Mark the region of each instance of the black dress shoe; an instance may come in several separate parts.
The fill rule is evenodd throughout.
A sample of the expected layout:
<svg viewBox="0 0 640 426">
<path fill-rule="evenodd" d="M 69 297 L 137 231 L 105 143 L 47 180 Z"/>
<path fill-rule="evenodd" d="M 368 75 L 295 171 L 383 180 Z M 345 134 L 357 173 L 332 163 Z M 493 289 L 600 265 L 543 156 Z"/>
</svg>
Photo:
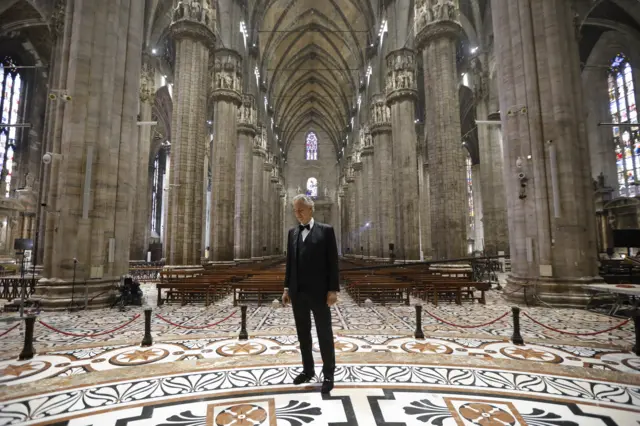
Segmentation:
<svg viewBox="0 0 640 426">
<path fill-rule="evenodd" d="M 334 381 L 331 379 L 324 379 L 323 383 L 322 384 L 321 393 L 324 394 L 329 394 L 334 387 Z"/>
<path fill-rule="evenodd" d="M 298 376 L 294 378 L 293 382 L 296 386 L 301 384 L 310 382 L 313 378 L 313 376 L 303 372 L 298 375 Z"/>
</svg>

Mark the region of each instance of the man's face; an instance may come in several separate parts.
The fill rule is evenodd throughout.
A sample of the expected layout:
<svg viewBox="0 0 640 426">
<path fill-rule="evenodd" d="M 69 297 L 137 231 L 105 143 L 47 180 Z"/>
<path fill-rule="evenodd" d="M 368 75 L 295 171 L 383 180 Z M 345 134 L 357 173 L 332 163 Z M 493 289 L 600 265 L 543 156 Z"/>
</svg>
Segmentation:
<svg viewBox="0 0 640 426">
<path fill-rule="evenodd" d="M 305 225 L 311 220 L 312 216 L 312 211 L 311 207 L 305 204 L 303 200 L 297 200 L 293 205 L 293 210 L 297 220 L 302 224 Z"/>
</svg>

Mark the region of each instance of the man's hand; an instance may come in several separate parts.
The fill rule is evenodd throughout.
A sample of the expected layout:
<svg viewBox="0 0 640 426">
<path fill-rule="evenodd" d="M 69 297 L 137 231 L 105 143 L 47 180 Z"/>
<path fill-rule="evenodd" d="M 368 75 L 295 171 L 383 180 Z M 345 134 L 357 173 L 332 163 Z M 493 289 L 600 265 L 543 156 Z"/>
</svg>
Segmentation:
<svg viewBox="0 0 640 426">
<path fill-rule="evenodd" d="M 282 302 L 283 306 L 288 306 L 286 305 L 290 303 L 290 298 L 287 290 L 286 289 L 283 293 L 282 298 Z"/>
<path fill-rule="evenodd" d="M 337 293 L 338 292 L 333 291 L 329 291 L 327 295 L 327 305 L 330 307 L 337 303 L 338 298 Z"/>
</svg>

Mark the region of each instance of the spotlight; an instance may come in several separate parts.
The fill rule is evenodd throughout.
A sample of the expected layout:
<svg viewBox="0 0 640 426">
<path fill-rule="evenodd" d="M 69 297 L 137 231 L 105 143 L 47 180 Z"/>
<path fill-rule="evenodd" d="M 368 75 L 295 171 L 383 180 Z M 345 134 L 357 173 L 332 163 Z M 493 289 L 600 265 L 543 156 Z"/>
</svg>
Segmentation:
<svg viewBox="0 0 640 426">
<path fill-rule="evenodd" d="M 155 55 L 157 54 L 157 49 L 153 48 L 152 50 L 152 54 Z"/>
</svg>

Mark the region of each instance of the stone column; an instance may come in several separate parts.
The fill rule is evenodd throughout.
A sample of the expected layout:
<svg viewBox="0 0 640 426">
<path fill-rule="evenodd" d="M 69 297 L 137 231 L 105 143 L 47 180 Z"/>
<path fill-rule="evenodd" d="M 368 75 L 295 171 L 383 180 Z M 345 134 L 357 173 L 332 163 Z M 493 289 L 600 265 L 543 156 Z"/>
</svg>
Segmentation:
<svg viewBox="0 0 640 426">
<path fill-rule="evenodd" d="M 430 192 L 429 179 L 429 168 L 428 161 L 425 161 L 423 157 L 418 163 L 421 184 L 420 189 L 420 210 L 422 251 L 425 259 L 431 259 L 432 255 L 431 230 Z"/>
<path fill-rule="evenodd" d="M 275 247 L 276 249 L 274 253 L 278 256 L 282 255 L 283 249 L 282 229 L 283 227 L 283 199 L 285 194 L 284 191 L 284 183 L 283 179 L 279 176 L 279 180 L 276 186 L 277 187 L 276 200 L 276 214 L 274 215 L 275 219 L 275 233 L 276 237 L 275 242 Z"/>
<path fill-rule="evenodd" d="M 378 229 L 379 225 L 374 216 L 374 211 L 377 205 L 378 199 L 377 187 L 374 184 L 374 150 L 373 141 L 369 126 L 364 126 L 364 141 L 362 149 L 361 156 L 363 167 L 362 177 L 363 181 L 363 194 L 362 198 L 364 206 L 363 211 L 363 239 L 360 244 L 364 247 L 364 256 L 368 258 L 376 258 L 374 245 L 378 238 Z"/>
<path fill-rule="evenodd" d="M 144 22 L 144 4 L 138 1 L 100 2 L 85 0 L 67 1 L 65 12 L 62 56 L 56 64 L 56 89 L 63 90 L 72 97 L 58 110 L 61 101 L 51 102 L 49 108 L 54 108 L 47 144 L 53 154 L 49 175 L 43 278 L 37 287 L 36 296 L 46 309 L 68 308 L 72 297 L 76 303 L 84 295 L 78 291 L 87 285 L 91 306 L 105 306 L 111 301 L 113 285 L 128 269 L 133 192 L 131 182 L 135 181 L 135 154 L 137 150 L 137 119 Z"/>
<path fill-rule="evenodd" d="M 341 246 L 341 250 L 343 257 L 346 253 L 346 250 L 348 238 L 348 213 L 347 209 L 348 199 L 348 186 L 346 181 L 346 177 L 343 175 L 341 177 L 339 189 L 338 194 L 339 200 L 340 218 Z"/>
<path fill-rule="evenodd" d="M 473 233 L 472 237 L 474 241 L 474 245 L 473 250 L 483 250 L 484 246 L 483 206 L 483 197 L 481 173 L 481 168 L 480 164 L 474 164 L 472 167 L 472 192 L 474 212 L 473 223 Z M 469 229 L 472 226 L 468 225 Z"/>
<path fill-rule="evenodd" d="M 264 226 L 262 230 L 263 240 L 263 247 L 260 249 L 264 256 L 270 256 L 270 234 L 272 223 L 270 208 L 272 200 L 271 181 L 271 174 L 273 169 L 272 156 L 269 152 L 267 152 L 265 161 L 263 164 L 263 176 L 262 199 L 261 211 L 264 216 Z"/>
<path fill-rule="evenodd" d="M 500 125 L 492 125 L 486 130 L 487 137 L 480 137 L 479 141 L 480 155 L 480 184 L 482 195 L 482 200 L 484 240 L 484 250 L 487 255 L 497 255 L 499 251 L 509 254 L 509 239 L 506 200 L 504 173 L 504 162 L 502 142 L 502 133 Z M 494 113 L 488 116 L 488 120 L 500 121 L 500 113 Z"/>
<path fill-rule="evenodd" d="M 358 146 L 354 158 L 353 166 L 355 183 L 354 184 L 354 225 L 352 230 L 353 234 L 353 253 L 359 257 L 362 257 L 362 250 L 364 238 L 363 231 L 364 202 L 363 181 L 363 165 L 361 158 L 360 146 Z"/>
<path fill-rule="evenodd" d="M 394 197 L 393 176 L 393 156 L 391 114 L 390 108 L 386 104 L 386 97 L 381 94 L 377 94 L 372 97 L 370 110 L 372 143 L 375 147 L 374 154 L 374 187 L 378 195 L 376 208 L 374 212 L 378 230 L 378 238 L 374 245 L 375 249 L 372 251 L 375 256 L 385 260 L 389 260 L 389 244 L 396 241 L 395 234 L 396 214 Z"/>
<path fill-rule="evenodd" d="M 271 175 L 271 187 L 270 202 L 269 206 L 271 211 L 270 215 L 269 238 L 269 246 L 268 250 L 270 256 L 275 255 L 277 243 L 277 225 L 278 221 L 277 212 L 277 207 L 280 201 L 278 188 L 279 182 L 278 166 L 275 162 Z"/>
<path fill-rule="evenodd" d="M 391 110 L 391 116 L 393 148 L 394 190 L 396 197 L 396 253 L 399 260 L 419 260 L 419 205 L 416 149 L 417 139 L 415 129 L 415 109 L 414 102 L 417 97 L 414 52 L 409 49 L 399 49 L 388 54 L 386 58 L 387 64 L 386 92 L 387 102 Z"/>
<path fill-rule="evenodd" d="M 262 250 L 264 238 L 264 229 L 265 225 L 262 193 L 263 195 L 263 171 L 266 154 L 264 144 L 267 140 L 263 138 L 263 130 L 262 126 L 258 126 L 256 134 L 253 141 L 252 186 L 251 231 L 251 254 L 252 260 L 261 260 L 263 256 Z"/>
<path fill-rule="evenodd" d="M 522 284 L 537 284 L 535 290 L 542 301 L 559 306 L 583 306 L 589 299 L 581 286 L 596 280 L 597 260 L 593 189 L 586 140 L 579 58 L 572 2 L 559 2 L 555 0 L 494 0 L 492 7 L 500 94 L 500 106 L 504 139 L 505 176 L 512 269 L 506 291 L 512 299 L 521 300 L 523 293 L 518 290 Z"/>
<path fill-rule="evenodd" d="M 176 45 L 176 52 L 171 143 L 172 143 L 167 233 L 167 263 L 171 265 L 200 265 L 202 254 L 202 216 L 205 154 L 207 93 L 209 77 L 207 68 L 211 51 L 215 44 L 215 12 L 209 8 L 209 1 L 202 0 L 200 13 L 196 8 L 190 8 L 184 2 L 176 0 L 170 30 Z"/>
<path fill-rule="evenodd" d="M 424 67 L 425 106 L 426 118 L 425 128 L 430 169 L 429 179 L 433 258 L 440 259 L 464 257 L 467 253 L 466 245 L 467 233 L 467 194 L 465 184 L 465 156 L 461 146 L 461 128 L 460 121 L 458 75 L 456 61 L 457 40 L 462 28 L 459 21 L 458 1 L 444 0 L 419 0 L 415 2 L 414 27 L 416 38 L 416 46 L 422 51 Z"/>
<path fill-rule="evenodd" d="M 351 157 L 349 157 L 348 162 L 347 174 L 346 181 L 348 186 L 347 193 L 347 202 L 348 224 L 347 230 L 348 238 L 347 250 L 349 255 L 354 255 L 357 251 L 355 246 L 357 243 L 355 237 L 356 209 L 356 204 L 355 175 L 353 167 L 351 163 Z"/>
<path fill-rule="evenodd" d="M 211 260 L 216 263 L 234 262 L 234 228 L 236 176 L 237 111 L 242 103 L 242 58 L 236 51 L 221 49 L 216 51 L 212 79 L 212 96 L 214 108 L 214 136 L 211 160 L 212 180 L 210 222 L 211 226 Z"/>
<path fill-rule="evenodd" d="M 132 235 L 130 253 L 131 260 L 145 260 L 147 251 L 150 232 L 149 213 L 149 206 L 151 195 L 149 184 L 149 159 L 152 136 L 152 127 L 148 125 L 138 126 L 138 150 L 136 158 L 136 178 L 134 206 L 134 220 L 132 224 Z M 152 122 L 152 110 L 155 98 L 154 69 L 148 61 L 148 57 L 143 64 L 140 81 L 140 99 L 139 110 L 140 122 Z"/>
<path fill-rule="evenodd" d="M 235 209 L 235 259 L 241 261 L 249 261 L 252 256 L 252 238 L 251 231 L 252 207 L 253 151 L 254 140 L 256 133 L 257 113 L 254 95 L 244 94 L 242 106 L 238 110 L 238 143 L 236 161 L 236 186 Z"/>
</svg>

